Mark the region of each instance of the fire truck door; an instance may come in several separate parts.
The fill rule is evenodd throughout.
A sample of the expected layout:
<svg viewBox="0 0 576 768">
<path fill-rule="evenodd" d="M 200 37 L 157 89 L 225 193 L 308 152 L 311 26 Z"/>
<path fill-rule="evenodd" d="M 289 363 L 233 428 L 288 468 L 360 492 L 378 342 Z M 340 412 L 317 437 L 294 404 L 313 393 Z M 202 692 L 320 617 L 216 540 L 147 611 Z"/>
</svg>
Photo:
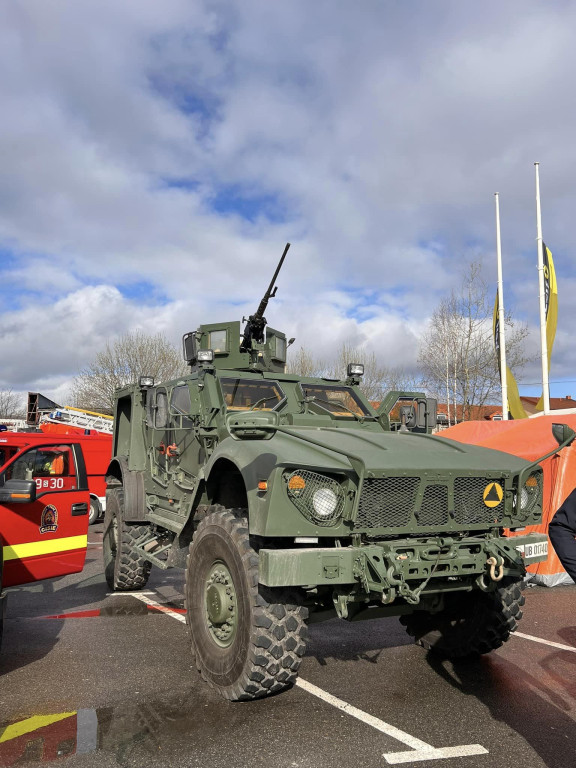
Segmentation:
<svg viewBox="0 0 576 768">
<path fill-rule="evenodd" d="M 0 531 L 3 548 L 3 586 L 7 587 L 82 571 L 86 554 L 89 500 L 86 472 L 81 449 L 78 445 L 55 445 L 35 447 L 18 454 L 4 469 L 0 476 L 0 487 L 10 480 L 35 480 L 37 497 L 31 502 L 4 501 L 0 506 Z"/>
</svg>

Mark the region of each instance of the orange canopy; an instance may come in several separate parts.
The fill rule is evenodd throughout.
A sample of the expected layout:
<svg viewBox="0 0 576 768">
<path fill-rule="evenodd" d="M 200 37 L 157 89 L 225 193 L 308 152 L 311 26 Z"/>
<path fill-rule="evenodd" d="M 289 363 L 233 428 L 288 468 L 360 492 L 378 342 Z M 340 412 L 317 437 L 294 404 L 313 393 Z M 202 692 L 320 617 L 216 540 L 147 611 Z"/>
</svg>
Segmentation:
<svg viewBox="0 0 576 768">
<path fill-rule="evenodd" d="M 533 461 L 552 450 L 558 445 L 552 434 L 552 423 L 566 423 L 576 431 L 576 414 L 562 414 L 545 416 L 529 419 L 502 421 L 476 421 L 464 422 L 441 432 L 439 436 L 460 442 L 482 446 L 506 452 Z M 527 527 L 526 532 L 534 531 L 547 534 L 550 520 L 565 499 L 576 485 L 576 440 L 575 443 L 541 463 L 544 472 L 543 505 L 543 519 L 541 525 Z M 536 582 L 550 586 L 561 583 L 573 583 L 566 574 L 551 544 L 547 560 L 528 567 Z"/>
</svg>

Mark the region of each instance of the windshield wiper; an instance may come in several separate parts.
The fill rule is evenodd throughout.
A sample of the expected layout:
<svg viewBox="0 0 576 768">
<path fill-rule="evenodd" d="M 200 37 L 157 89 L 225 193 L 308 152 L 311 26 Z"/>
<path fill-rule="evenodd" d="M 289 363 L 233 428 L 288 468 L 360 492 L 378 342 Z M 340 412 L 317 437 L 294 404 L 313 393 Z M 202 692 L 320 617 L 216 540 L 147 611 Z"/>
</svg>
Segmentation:
<svg viewBox="0 0 576 768">
<path fill-rule="evenodd" d="M 320 404 L 324 403 L 332 408 L 343 409 L 347 411 L 352 415 L 359 421 L 362 421 L 366 418 L 374 419 L 375 418 L 368 414 L 364 415 L 365 414 L 359 415 L 353 410 L 347 406 L 339 402 L 337 403 L 313 395 L 311 396 L 307 396 L 307 402 L 317 402 Z M 332 415 L 338 415 L 333 411 L 329 410 L 328 412 Z M 324 407 L 321 404 L 320 407 Z"/>
<path fill-rule="evenodd" d="M 248 410 L 251 411 L 255 409 L 260 405 L 261 405 L 266 402 L 273 399 L 277 399 L 277 395 L 273 393 L 273 395 L 262 398 L 255 402 Z"/>
</svg>

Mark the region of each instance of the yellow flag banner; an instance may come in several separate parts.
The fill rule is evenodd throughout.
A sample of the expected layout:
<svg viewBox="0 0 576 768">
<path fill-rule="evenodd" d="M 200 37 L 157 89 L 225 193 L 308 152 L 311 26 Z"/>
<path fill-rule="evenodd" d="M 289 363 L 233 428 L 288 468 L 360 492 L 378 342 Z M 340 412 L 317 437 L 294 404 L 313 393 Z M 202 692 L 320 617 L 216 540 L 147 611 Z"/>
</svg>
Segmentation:
<svg viewBox="0 0 576 768">
<path fill-rule="evenodd" d="M 545 310 L 548 371 L 550 371 L 552 349 L 555 338 L 557 325 L 558 307 L 558 298 L 557 285 L 554 265 L 551 251 L 542 242 L 543 253 Z M 537 411 L 543 411 L 543 396 L 541 396 L 536 406 Z"/>
<path fill-rule="evenodd" d="M 527 414 L 520 399 L 517 383 L 513 374 L 508 366 L 506 368 L 506 380 L 508 396 L 508 408 L 513 419 L 527 418 Z M 494 341 L 500 374 L 502 379 L 500 352 L 499 321 L 498 303 L 498 292 L 497 290 L 494 309 L 493 320 L 493 331 Z"/>
</svg>

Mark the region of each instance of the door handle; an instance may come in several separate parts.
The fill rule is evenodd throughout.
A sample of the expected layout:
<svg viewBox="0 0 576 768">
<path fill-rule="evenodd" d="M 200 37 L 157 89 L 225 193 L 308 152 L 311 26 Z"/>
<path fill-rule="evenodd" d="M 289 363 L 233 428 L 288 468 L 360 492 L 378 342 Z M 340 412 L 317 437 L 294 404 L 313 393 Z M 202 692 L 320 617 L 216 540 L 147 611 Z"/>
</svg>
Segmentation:
<svg viewBox="0 0 576 768">
<path fill-rule="evenodd" d="M 71 512 L 72 516 L 80 516 L 88 514 L 88 506 L 86 502 L 72 504 Z"/>
</svg>

